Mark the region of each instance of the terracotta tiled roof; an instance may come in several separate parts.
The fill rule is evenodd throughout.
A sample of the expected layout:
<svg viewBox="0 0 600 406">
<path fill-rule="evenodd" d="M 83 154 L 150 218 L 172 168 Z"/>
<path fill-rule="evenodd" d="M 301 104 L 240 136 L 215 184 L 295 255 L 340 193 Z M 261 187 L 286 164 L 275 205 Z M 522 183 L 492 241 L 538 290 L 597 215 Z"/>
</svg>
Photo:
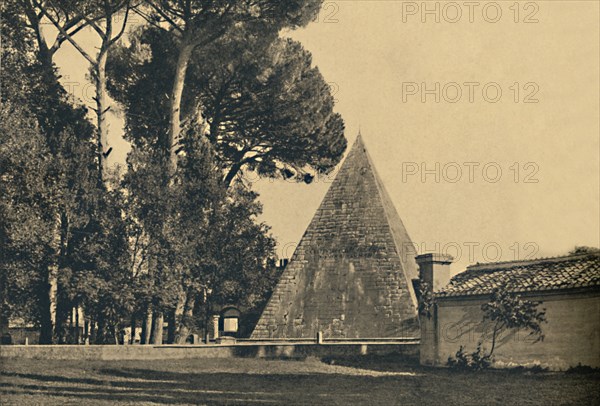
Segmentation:
<svg viewBox="0 0 600 406">
<path fill-rule="evenodd" d="M 440 297 L 465 296 L 488 294 L 497 288 L 506 287 L 513 292 L 529 292 L 548 291 L 577 288 L 600 288 L 600 253 L 588 253 L 560 257 L 521 261 L 506 262 L 487 264 L 479 264 L 468 267 L 465 271 L 453 277 L 448 285 L 435 294 Z"/>
</svg>

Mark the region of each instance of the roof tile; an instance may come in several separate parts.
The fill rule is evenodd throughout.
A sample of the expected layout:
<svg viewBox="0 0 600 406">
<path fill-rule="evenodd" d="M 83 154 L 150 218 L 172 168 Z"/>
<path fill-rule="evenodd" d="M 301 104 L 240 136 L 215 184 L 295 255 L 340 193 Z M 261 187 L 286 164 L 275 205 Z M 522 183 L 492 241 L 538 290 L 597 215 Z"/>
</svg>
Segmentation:
<svg viewBox="0 0 600 406">
<path fill-rule="evenodd" d="M 454 276 L 448 285 L 435 294 L 441 297 L 466 296 L 491 293 L 495 289 L 505 286 L 514 292 L 539 291 L 587 287 L 600 287 L 600 253 L 587 253 L 553 258 L 486 264 L 479 264 L 468 267 L 465 271 Z"/>
</svg>

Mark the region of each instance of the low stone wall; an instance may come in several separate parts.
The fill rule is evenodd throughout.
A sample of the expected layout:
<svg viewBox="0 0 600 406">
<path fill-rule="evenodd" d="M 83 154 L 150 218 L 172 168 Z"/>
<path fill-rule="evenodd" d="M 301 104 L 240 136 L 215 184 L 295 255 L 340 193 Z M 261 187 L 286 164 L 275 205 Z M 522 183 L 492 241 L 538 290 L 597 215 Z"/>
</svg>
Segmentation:
<svg viewBox="0 0 600 406">
<path fill-rule="evenodd" d="M 14 345 L 0 346 L 0 359 L 18 358 L 29 359 L 80 360 L 152 360 L 249 357 L 262 358 L 303 359 L 309 357 L 343 357 L 373 354 L 381 355 L 394 354 L 400 354 L 409 359 L 418 359 L 419 346 L 417 342 L 407 343 L 381 343 L 375 342 L 361 343 L 357 342 L 347 343 L 327 343 L 323 344 L 283 342 L 252 343 L 189 345 L 163 345 L 159 346 L 145 345 Z"/>
</svg>

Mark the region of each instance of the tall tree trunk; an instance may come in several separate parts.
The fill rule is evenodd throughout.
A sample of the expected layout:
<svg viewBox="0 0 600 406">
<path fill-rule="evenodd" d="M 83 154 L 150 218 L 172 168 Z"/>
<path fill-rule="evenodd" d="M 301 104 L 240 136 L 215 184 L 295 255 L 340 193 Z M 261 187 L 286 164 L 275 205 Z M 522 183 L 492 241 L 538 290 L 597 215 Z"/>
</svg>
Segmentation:
<svg viewBox="0 0 600 406">
<path fill-rule="evenodd" d="M 135 344 L 135 336 L 137 332 L 137 325 L 136 327 L 137 321 L 137 317 L 135 315 L 131 316 L 131 323 L 130 325 L 131 331 L 129 339 L 129 344 Z"/>
<path fill-rule="evenodd" d="M 168 168 L 170 176 L 175 173 L 177 162 L 176 150 L 181 128 L 181 102 L 184 88 L 187 69 L 193 50 L 193 46 L 189 45 L 184 36 L 178 57 L 176 67 L 175 74 L 170 101 L 170 123 L 166 147 L 168 151 L 169 163 Z"/>
<path fill-rule="evenodd" d="M 98 344 L 105 344 L 106 332 L 106 325 L 104 316 L 100 313 L 97 318 L 97 324 L 96 338 L 95 343 Z"/>
<path fill-rule="evenodd" d="M 111 329 L 112 335 L 112 339 L 114 340 L 114 344 L 119 345 L 123 345 L 124 343 L 123 338 L 122 340 L 121 330 L 119 325 L 112 325 L 110 329 Z"/>
<path fill-rule="evenodd" d="M 96 339 L 96 322 L 95 318 L 92 318 L 90 321 L 90 330 L 89 339 L 88 341 L 91 345 L 91 343 L 95 343 Z"/>
<path fill-rule="evenodd" d="M 56 270 L 51 265 L 44 274 L 39 287 L 39 301 L 38 301 L 40 320 L 40 329 L 39 344 L 53 344 L 53 332 L 52 309 L 52 302 L 54 293 L 52 287 L 52 279 L 56 277 L 52 275 Z"/>
<path fill-rule="evenodd" d="M 54 328 L 56 340 L 59 344 L 66 344 L 68 333 L 66 323 L 70 316 L 72 305 L 66 293 L 65 281 L 61 279 L 57 280 L 55 300 L 56 306 L 55 324 Z M 59 243 L 57 257 L 57 265 L 59 274 L 65 268 L 67 260 L 67 254 L 69 234 L 69 218 L 65 209 L 61 208 L 59 216 L 59 223 L 56 230 L 59 234 Z"/>
<path fill-rule="evenodd" d="M 187 293 L 182 316 L 178 329 L 177 335 L 177 343 L 181 344 L 185 343 L 190 333 L 190 329 L 193 319 L 193 311 L 195 304 L 196 297 L 194 291 L 193 293 L 190 289 Z"/>
<path fill-rule="evenodd" d="M 79 311 L 79 307 L 77 304 L 75 307 L 75 333 L 74 338 L 75 344 L 79 345 L 80 343 L 80 322 Z"/>
<path fill-rule="evenodd" d="M 73 342 L 74 336 L 74 316 L 73 312 L 74 308 L 75 307 L 71 306 L 69 308 L 69 328 L 66 336 L 67 340 L 67 343 L 71 344 L 75 343 Z"/>
<path fill-rule="evenodd" d="M 140 345 L 148 344 L 147 343 L 146 337 L 147 329 L 146 325 L 147 318 L 145 314 L 142 320 L 140 336 Z"/>
<path fill-rule="evenodd" d="M 52 231 L 51 252 L 50 257 L 40 284 L 39 293 L 40 295 L 38 304 L 40 308 L 40 344 L 52 344 L 53 340 L 54 326 L 56 322 L 57 301 L 56 296 L 58 292 L 58 277 L 61 243 L 61 214 L 56 211 Z"/>
<path fill-rule="evenodd" d="M 4 311 L 0 311 L 0 336 L 1 336 L 8 333 L 9 331 L 9 319 Z"/>
<path fill-rule="evenodd" d="M 211 329 L 212 320 L 212 307 L 205 290 L 204 302 L 205 312 L 205 319 L 204 323 L 205 333 L 205 340 L 207 344 L 212 337 L 211 338 L 209 333 Z M 218 335 L 218 330 L 217 333 Z M 214 336 L 214 331 L 213 334 Z"/>
<path fill-rule="evenodd" d="M 176 309 L 169 309 L 166 316 L 168 325 L 167 334 L 167 344 L 173 344 L 175 343 L 176 331 L 177 330 L 176 321 L 177 317 L 176 316 Z"/>
<path fill-rule="evenodd" d="M 164 321 L 164 312 L 155 312 L 153 319 L 153 331 L 151 343 L 157 345 L 162 345 L 163 341 Z"/>
<path fill-rule="evenodd" d="M 10 306 L 8 300 L 8 276 L 6 272 L 0 272 L 0 336 L 3 336 L 9 332 L 9 321 L 11 317 L 11 313 Z M 0 249 L 0 263 L 4 262 L 6 257 L 6 253 Z"/>
<path fill-rule="evenodd" d="M 33 30 L 38 47 L 37 56 L 40 63 L 45 67 L 47 72 L 51 72 L 53 69 L 53 61 L 54 51 L 51 51 L 47 44 L 47 43 L 42 26 L 41 18 L 44 18 L 38 15 L 38 11 L 32 2 L 22 2 L 23 10 L 29 21 L 29 25 Z"/>
<path fill-rule="evenodd" d="M 152 311 L 150 305 L 148 305 L 148 309 L 146 313 L 144 321 L 142 325 L 141 340 L 141 344 L 149 344 L 151 335 L 152 327 L 153 312 Z"/>
<path fill-rule="evenodd" d="M 164 316 L 163 312 L 159 311 L 158 312 L 154 312 L 153 317 L 152 333 L 150 341 L 151 344 L 162 345 L 163 339 L 163 334 Z"/>
<path fill-rule="evenodd" d="M 54 339 L 57 344 L 65 344 L 66 337 L 65 330 L 65 325 L 67 317 L 66 308 L 65 310 L 64 301 L 60 299 L 62 289 L 59 282 L 55 291 L 59 292 L 55 296 L 55 304 L 56 302 L 54 321 Z"/>
<path fill-rule="evenodd" d="M 109 107 L 108 97 L 106 87 L 107 80 L 106 75 L 106 66 L 108 53 L 104 48 L 104 44 L 98 56 L 97 63 L 95 67 L 96 73 L 96 100 L 97 128 L 98 133 L 97 146 L 97 152 L 99 167 L 98 181 L 99 185 L 103 185 L 106 180 L 108 165 L 107 166 L 108 150 L 108 126 L 107 115 Z"/>
<path fill-rule="evenodd" d="M 56 306 L 56 311 L 54 329 L 54 334 L 57 344 L 63 344 L 67 343 L 68 330 L 67 326 L 67 322 L 69 319 L 69 311 L 70 307 L 65 296 L 64 291 L 65 289 L 62 283 L 57 283 Z"/>
<path fill-rule="evenodd" d="M 135 313 L 133 314 L 131 318 L 130 330 L 130 337 L 129 344 L 135 344 L 136 330 L 136 322 L 137 322 Z"/>
</svg>

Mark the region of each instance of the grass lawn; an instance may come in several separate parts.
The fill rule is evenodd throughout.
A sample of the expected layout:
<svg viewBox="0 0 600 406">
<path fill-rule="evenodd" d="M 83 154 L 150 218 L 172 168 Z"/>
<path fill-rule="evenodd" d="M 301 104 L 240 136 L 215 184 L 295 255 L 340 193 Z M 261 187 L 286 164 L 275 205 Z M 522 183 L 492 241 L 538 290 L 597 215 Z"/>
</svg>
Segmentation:
<svg viewBox="0 0 600 406">
<path fill-rule="evenodd" d="M 0 405 L 96 405 L 204 404 L 349 405 L 419 405 L 423 404 L 464 405 L 516 404 L 523 405 L 600 405 L 600 373 L 533 373 L 509 371 L 488 371 L 477 373 L 457 372 L 403 365 L 398 359 L 366 357 L 352 360 L 334 360 L 333 364 L 314 359 L 299 361 L 248 359 L 243 358 L 154 361 L 84 361 L 0 360 Z"/>
</svg>

